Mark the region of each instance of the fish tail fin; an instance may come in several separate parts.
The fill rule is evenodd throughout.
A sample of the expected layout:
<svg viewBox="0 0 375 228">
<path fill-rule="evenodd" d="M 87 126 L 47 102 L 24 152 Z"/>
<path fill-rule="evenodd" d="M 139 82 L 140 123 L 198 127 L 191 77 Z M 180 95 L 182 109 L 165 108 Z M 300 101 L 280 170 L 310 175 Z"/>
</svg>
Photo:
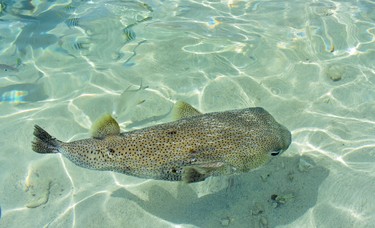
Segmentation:
<svg viewBox="0 0 375 228">
<path fill-rule="evenodd" d="M 41 154 L 50 153 L 58 153 L 58 148 L 59 150 L 60 145 L 59 141 L 53 137 L 47 132 L 39 126 L 35 124 L 34 128 L 34 132 L 33 133 L 35 137 L 33 142 L 32 143 L 32 150 L 38 153 L 43 153 Z"/>
</svg>

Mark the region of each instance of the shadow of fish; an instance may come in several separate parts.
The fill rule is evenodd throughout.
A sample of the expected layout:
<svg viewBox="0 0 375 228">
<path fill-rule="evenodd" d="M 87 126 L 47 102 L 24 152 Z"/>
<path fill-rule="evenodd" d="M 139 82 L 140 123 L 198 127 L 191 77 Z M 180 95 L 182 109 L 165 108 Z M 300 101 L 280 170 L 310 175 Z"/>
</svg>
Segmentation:
<svg viewBox="0 0 375 228">
<path fill-rule="evenodd" d="M 70 15 L 66 9 L 62 7 L 54 7 L 52 11 L 52 9 L 44 12 L 34 17 L 35 16 L 15 15 L 19 18 L 26 23 L 19 35 L 17 37 L 14 43 L 17 49 L 20 53 L 24 54 L 26 53 L 26 49 L 29 45 L 34 49 L 45 48 L 49 46 L 58 42 L 60 38 L 53 34 L 47 33 L 56 27 L 59 24 L 65 21 Z"/>
<path fill-rule="evenodd" d="M 144 178 L 148 178 L 172 181 L 196 182 L 202 181 L 209 176 L 224 175 L 247 172 L 260 166 L 269 161 L 271 157 L 278 155 L 287 149 L 291 142 L 291 133 L 283 126 L 276 122 L 270 114 L 261 107 L 202 114 L 185 102 L 177 102 L 173 111 L 174 115 L 178 120 L 171 122 L 149 127 L 143 129 L 120 133 L 119 124 L 108 114 L 93 125 L 92 138 L 65 143 L 54 138 L 39 126 L 35 124 L 34 134 L 35 138 L 32 144 L 32 149 L 38 153 L 60 153 L 78 166 L 96 170 L 108 170 Z"/>
</svg>

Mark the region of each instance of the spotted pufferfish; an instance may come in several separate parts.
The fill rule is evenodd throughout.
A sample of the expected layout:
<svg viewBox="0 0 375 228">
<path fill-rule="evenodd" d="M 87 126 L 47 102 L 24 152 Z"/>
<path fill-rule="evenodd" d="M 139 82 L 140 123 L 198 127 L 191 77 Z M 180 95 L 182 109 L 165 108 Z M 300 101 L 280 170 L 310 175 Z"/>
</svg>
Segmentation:
<svg viewBox="0 0 375 228">
<path fill-rule="evenodd" d="M 35 152 L 43 154 L 52 153 L 60 153 L 78 166 L 95 170 L 112 171 L 143 178 L 173 181 L 183 181 L 188 183 L 202 181 L 211 176 L 227 175 L 247 172 L 263 165 L 269 161 L 271 157 L 279 155 L 288 148 L 291 142 L 291 134 L 289 130 L 280 124 L 265 110 L 259 107 L 203 114 L 185 102 L 180 101 L 175 104 L 173 111 L 176 121 L 166 123 L 127 132 L 120 133 L 120 128 L 116 120 L 109 115 L 105 115 L 93 125 L 91 138 L 70 142 L 63 142 L 53 137 L 39 126 L 35 125 L 34 134 L 35 138 L 32 144 L 32 148 Z"/>
</svg>

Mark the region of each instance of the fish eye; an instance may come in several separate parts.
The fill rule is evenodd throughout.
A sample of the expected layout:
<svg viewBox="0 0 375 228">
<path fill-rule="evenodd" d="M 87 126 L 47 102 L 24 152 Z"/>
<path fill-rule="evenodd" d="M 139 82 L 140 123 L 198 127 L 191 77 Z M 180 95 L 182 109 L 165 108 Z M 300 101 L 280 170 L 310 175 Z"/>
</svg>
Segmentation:
<svg viewBox="0 0 375 228">
<path fill-rule="evenodd" d="M 281 149 L 277 149 L 279 150 L 275 150 L 271 152 L 271 156 L 276 156 L 280 154 L 282 154 L 280 153 L 284 150 Z"/>
</svg>

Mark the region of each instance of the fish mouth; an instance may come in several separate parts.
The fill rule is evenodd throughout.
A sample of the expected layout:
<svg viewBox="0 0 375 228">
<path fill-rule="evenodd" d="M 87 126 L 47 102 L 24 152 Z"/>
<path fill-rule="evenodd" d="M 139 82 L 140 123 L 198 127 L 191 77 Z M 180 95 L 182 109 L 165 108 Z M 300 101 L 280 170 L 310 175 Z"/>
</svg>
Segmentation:
<svg viewBox="0 0 375 228">
<path fill-rule="evenodd" d="M 291 132 L 285 127 L 281 125 L 280 130 L 281 135 L 280 140 L 280 146 L 276 148 L 272 151 L 270 153 L 271 156 L 273 157 L 277 156 L 281 154 L 288 149 L 291 143 L 292 138 L 291 137 Z"/>
<path fill-rule="evenodd" d="M 284 147 L 283 149 L 284 151 L 287 150 L 292 142 L 292 133 L 290 133 L 290 132 L 285 126 L 284 128 Z"/>
<path fill-rule="evenodd" d="M 282 126 L 281 133 L 282 131 L 282 142 L 283 144 L 282 151 L 284 151 L 288 149 L 290 145 L 292 140 L 292 136 L 291 133 L 286 127 Z"/>
</svg>

